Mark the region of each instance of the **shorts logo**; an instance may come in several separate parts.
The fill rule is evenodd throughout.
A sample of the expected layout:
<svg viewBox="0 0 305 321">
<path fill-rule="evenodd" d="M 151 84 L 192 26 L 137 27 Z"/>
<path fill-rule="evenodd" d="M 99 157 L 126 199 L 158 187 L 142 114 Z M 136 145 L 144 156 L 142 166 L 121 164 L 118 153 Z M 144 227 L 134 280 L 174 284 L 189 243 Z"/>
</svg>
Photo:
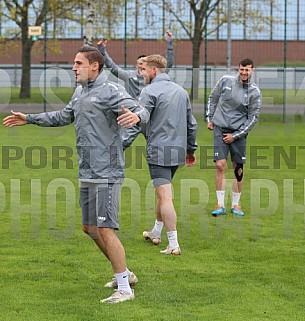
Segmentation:
<svg viewBox="0 0 305 321">
<path fill-rule="evenodd" d="M 219 154 L 218 152 L 215 152 L 214 155 L 215 156 L 217 157 Z"/>
<path fill-rule="evenodd" d="M 104 217 L 98 216 L 98 220 L 102 221 L 106 221 L 106 217 Z"/>
</svg>

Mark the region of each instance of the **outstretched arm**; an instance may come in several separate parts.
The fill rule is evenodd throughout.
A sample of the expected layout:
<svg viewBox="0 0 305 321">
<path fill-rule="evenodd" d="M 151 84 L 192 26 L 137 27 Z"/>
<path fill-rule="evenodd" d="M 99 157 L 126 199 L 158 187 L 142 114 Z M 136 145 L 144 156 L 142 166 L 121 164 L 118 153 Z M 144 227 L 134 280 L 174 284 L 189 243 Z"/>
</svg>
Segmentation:
<svg viewBox="0 0 305 321">
<path fill-rule="evenodd" d="M 127 108 L 123 106 L 122 107 L 122 112 L 123 112 L 117 119 L 119 125 L 125 128 L 127 128 L 131 127 L 135 125 L 141 121 L 141 119 L 138 115 Z"/>
<path fill-rule="evenodd" d="M 118 78 L 124 81 L 127 81 L 129 76 L 129 72 L 128 71 L 121 68 L 115 63 L 109 55 L 106 50 L 107 44 L 107 40 L 103 39 L 97 43 L 98 47 L 98 48 L 102 54 L 105 60 L 105 66 L 110 69 L 111 73 L 117 77 Z"/>
<path fill-rule="evenodd" d="M 27 123 L 26 118 L 26 114 L 20 113 L 22 112 L 17 112 L 11 111 L 12 115 L 8 116 L 3 119 L 3 125 L 7 127 L 20 126 L 26 125 Z"/>
<path fill-rule="evenodd" d="M 3 119 L 3 125 L 7 127 L 20 126 L 28 124 L 35 124 L 39 126 L 46 127 L 54 127 L 65 126 L 71 124 L 74 120 L 74 115 L 72 109 L 72 99 L 64 109 L 58 111 L 46 112 L 35 114 L 24 114 L 20 112 L 16 112 L 12 111 L 12 115 L 8 116 Z"/>
<path fill-rule="evenodd" d="M 167 43 L 168 47 L 167 46 L 166 56 L 167 64 L 167 68 L 166 72 L 169 72 L 169 69 L 172 68 L 173 64 L 173 36 L 171 32 L 170 31 L 166 31 L 164 37 L 164 38 Z"/>
<path fill-rule="evenodd" d="M 97 44 L 98 46 L 98 48 L 103 56 L 105 56 L 106 52 L 107 43 L 107 39 L 102 38 Z"/>
</svg>

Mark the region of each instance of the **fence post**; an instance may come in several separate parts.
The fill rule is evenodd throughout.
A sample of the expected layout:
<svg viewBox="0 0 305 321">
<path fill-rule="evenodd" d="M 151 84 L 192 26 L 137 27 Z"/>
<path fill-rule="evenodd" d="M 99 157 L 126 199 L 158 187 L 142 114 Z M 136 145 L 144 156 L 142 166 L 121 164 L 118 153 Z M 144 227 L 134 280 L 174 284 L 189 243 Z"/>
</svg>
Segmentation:
<svg viewBox="0 0 305 321">
<path fill-rule="evenodd" d="M 284 61 L 283 79 L 283 122 L 286 123 L 286 96 L 287 92 L 286 83 L 286 78 L 287 60 L 287 0 L 285 0 L 284 7 Z"/>
<path fill-rule="evenodd" d="M 47 15 L 48 9 L 47 5 L 47 0 L 44 0 L 44 93 L 43 102 L 44 108 L 43 106 L 43 111 L 46 112 L 46 105 L 47 99 L 46 95 L 47 95 L 46 85 L 46 81 L 47 57 Z"/>
</svg>

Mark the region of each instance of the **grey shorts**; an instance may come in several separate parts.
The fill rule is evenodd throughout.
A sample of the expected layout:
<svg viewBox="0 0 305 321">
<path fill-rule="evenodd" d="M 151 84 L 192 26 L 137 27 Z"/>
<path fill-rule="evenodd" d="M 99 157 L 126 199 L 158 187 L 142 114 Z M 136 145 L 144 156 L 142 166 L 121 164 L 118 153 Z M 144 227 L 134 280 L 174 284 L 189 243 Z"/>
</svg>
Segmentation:
<svg viewBox="0 0 305 321">
<path fill-rule="evenodd" d="M 176 171 L 177 171 L 178 167 L 179 166 L 162 166 L 150 164 L 148 164 L 151 178 L 153 181 L 154 187 L 157 187 L 162 185 L 169 184 L 171 183 Z"/>
<path fill-rule="evenodd" d="M 119 229 L 119 221 L 118 217 L 119 205 L 121 189 L 122 183 L 103 183 L 99 184 L 93 183 L 85 183 L 81 182 L 80 189 L 80 204 L 82 211 L 82 224 L 87 225 L 93 225 L 98 227 L 105 228 Z"/>
<path fill-rule="evenodd" d="M 223 159 L 227 159 L 229 151 L 231 156 L 231 161 L 238 163 L 244 164 L 246 161 L 246 137 L 243 137 L 234 141 L 230 144 L 226 144 L 223 140 L 223 134 L 233 132 L 232 130 L 225 129 L 214 125 L 214 130 L 213 128 L 214 136 L 214 161 Z"/>
</svg>

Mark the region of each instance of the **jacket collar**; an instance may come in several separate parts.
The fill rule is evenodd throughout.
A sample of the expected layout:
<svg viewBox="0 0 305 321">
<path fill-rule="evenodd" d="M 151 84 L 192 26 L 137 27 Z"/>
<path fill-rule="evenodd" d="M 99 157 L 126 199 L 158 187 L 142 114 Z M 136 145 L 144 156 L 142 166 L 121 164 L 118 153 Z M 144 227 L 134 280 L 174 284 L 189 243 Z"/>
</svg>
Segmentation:
<svg viewBox="0 0 305 321">
<path fill-rule="evenodd" d="M 239 73 L 236 77 L 236 82 L 240 84 L 241 85 L 248 86 L 252 84 L 253 82 L 252 77 L 251 77 L 249 82 L 247 83 L 243 83 L 240 78 L 240 77 Z"/>
<path fill-rule="evenodd" d="M 161 73 L 157 75 L 151 82 L 152 83 L 162 81 L 170 81 L 170 79 L 168 75 L 169 74 L 163 73 Z"/>
<path fill-rule="evenodd" d="M 107 81 L 107 76 L 103 70 L 101 70 L 100 74 L 98 76 L 95 80 L 90 81 L 87 83 L 82 85 L 83 88 L 87 88 L 90 89 L 97 85 L 97 86 L 102 84 L 103 83 Z"/>
</svg>

